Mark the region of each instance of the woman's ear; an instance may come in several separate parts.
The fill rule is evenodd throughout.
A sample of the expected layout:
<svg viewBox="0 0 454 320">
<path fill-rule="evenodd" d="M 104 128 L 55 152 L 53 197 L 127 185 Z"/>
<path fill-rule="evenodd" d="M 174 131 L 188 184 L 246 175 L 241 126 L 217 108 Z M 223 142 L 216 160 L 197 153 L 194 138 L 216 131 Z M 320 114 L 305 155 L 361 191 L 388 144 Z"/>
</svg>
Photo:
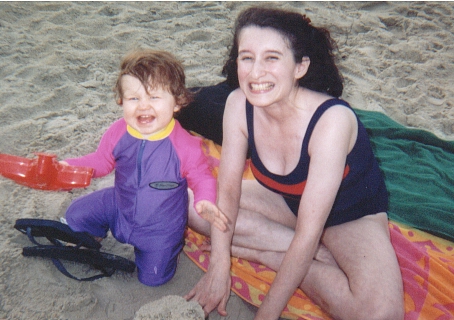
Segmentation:
<svg viewBox="0 0 454 320">
<path fill-rule="evenodd" d="M 307 72 L 310 65 L 310 61 L 309 57 L 305 56 L 302 59 L 301 63 L 298 63 L 296 67 L 295 76 L 296 79 L 301 79 Z"/>
</svg>

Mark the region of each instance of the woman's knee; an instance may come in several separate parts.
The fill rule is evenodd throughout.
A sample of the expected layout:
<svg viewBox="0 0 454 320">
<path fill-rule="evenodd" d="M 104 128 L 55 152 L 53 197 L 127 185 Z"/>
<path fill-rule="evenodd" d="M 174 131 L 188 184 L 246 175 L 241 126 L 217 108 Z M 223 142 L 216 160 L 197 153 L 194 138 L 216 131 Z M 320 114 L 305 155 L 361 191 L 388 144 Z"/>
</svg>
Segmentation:
<svg viewBox="0 0 454 320">
<path fill-rule="evenodd" d="M 350 310 L 345 310 L 348 314 L 347 319 L 403 319 L 404 310 L 403 305 L 403 285 L 400 270 L 396 256 L 388 235 L 387 224 L 384 214 L 379 214 L 375 216 L 368 216 L 346 224 L 329 228 L 325 232 L 323 239 L 324 243 L 333 255 L 338 263 L 340 268 L 347 276 L 352 297 Z"/>
<path fill-rule="evenodd" d="M 358 312 L 355 317 L 356 319 L 381 320 L 400 320 L 404 319 L 404 303 L 403 296 L 394 298 L 393 300 L 385 300 L 379 299 L 372 297 L 372 299 L 368 301 L 361 301 L 358 305 Z"/>
</svg>

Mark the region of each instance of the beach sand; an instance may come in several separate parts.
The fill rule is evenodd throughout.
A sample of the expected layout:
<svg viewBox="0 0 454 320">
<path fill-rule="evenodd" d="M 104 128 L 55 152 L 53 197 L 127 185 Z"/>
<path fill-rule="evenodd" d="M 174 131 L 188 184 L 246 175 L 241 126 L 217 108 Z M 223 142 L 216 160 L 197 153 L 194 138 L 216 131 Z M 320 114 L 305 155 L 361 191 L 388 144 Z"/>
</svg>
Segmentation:
<svg viewBox="0 0 454 320">
<path fill-rule="evenodd" d="M 232 26 L 239 11 L 251 5 L 272 5 L 305 13 L 310 17 L 314 25 L 327 27 L 339 45 L 339 67 L 345 79 L 344 98 L 355 108 L 382 112 L 403 125 L 428 130 L 444 139 L 454 140 L 454 35 L 452 2 L 289 2 L 268 3 L 249 2 L 111 2 L 0 2 L 0 153 L 32 158 L 34 152 L 54 153 L 61 159 L 82 155 L 95 150 L 101 136 L 110 124 L 121 116 L 121 108 L 115 104 L 112 90 L 121 57 L 136 47 L 163 49 L 173 53 L 185 64 L 188 87 L 212 85 L 222 81 L 221 71 L 231 39 Z M 163 303 L 175 303 L 171 296 L 187 294 L 203 273 L 182 253 L 177 272 L 170 282 L 160 287 L 147 287 L 137 281 L 137 274 L 115 273 L 112 277 L 90 282 L 80 282 L 64 277 L 47 259 L 22 257 L 22 247 L 30 245 L 28 239 L 13 228 L 15 220 L 21 218 L 60 219 L 72 199 L 113 184 L 113 175 L 94 180 L 88 188 L 64 192 L 41 191 L 20 186 L 9 180 L 0 177 L 0 319 L 134 319 L 135 313 L 143 306 L 163 298 Z M 229 319 L 253 319 L 254 309 L 233 294 L 228 304 Z M 117 243 L 110 235 L 103 243 L 103 250 L 134 260 L 134 253 L 130 246 Z M 90 273 L 89 267 L 71 263 L 71 269 L 83 274 Z M 208 319 L 222 319 L 214 311 Z"/>
</svg>

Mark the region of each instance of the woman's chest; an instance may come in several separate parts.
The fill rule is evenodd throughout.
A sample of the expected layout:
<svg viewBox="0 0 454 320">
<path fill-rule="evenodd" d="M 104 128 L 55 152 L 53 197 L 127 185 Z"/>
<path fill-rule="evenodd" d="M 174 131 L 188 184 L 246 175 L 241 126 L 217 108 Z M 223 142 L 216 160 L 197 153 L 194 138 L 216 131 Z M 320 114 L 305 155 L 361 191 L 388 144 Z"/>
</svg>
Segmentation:
<svg viewBox="0 0 454 320">
<path fill-rule="evenodd" d="M 272 127 L 274 126 L 256 126 L 254 129 L 254 141 L 257 154 L 265 168 L 270 172 L 282 176 L 287 175 L 293 171 L 297 166 L 301 158 L 301 153 L 307 151 L 307 147 L 304 146 L 304 136 L 308 125 L 303 122 L 299 122 L 299 126 L 294 123 L 282 126 Z"/>
</svg>

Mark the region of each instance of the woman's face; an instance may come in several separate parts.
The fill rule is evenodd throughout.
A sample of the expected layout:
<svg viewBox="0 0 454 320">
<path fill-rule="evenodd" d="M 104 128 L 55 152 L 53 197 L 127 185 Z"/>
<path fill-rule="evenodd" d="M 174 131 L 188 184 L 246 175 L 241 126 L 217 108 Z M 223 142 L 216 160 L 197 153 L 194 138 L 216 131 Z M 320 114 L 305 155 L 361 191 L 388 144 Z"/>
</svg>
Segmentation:
<svg viewBox="0 0 454 320">
<path fill-rule="evenodd" d="M 301 63 L 295 63 L 293 53 L 284 37 L 272 28 L 262 28 L 254 26 L 250 26 L 244 28 L 240 33 L 238 39 L 238 46 L 239 50 L 237 63 L 238 67 L 238 80 L 241 88 L 250 102 L 256 106 L 267 106 L 288 99 L 292 92 L 297 89 L 297 81 L 306 73 L 308 65 Z"/>
</svg>

